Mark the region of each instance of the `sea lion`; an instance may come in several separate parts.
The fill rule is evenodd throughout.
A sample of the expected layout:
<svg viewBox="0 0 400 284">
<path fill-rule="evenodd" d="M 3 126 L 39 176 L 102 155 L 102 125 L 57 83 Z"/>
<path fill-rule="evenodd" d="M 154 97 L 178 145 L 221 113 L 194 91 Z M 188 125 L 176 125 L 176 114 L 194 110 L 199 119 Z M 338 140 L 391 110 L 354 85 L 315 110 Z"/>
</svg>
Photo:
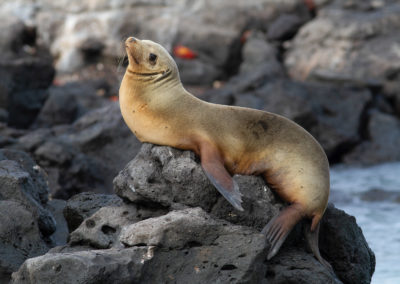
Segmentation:
<svg viewBox="0 0 400 284">
<path fill-rule="evenodd" d="M 240 107 L 213 104 L 200 100 L 186 91 L 181 83 L 177 66 L 170 54 L 160 45 L 148 40 L 141 40 L 131 37 L 124 41 L 129 61 L 119 92 L 121 112 L 126 123 L 140 141 L 194 151 L 200 157 L 202 167 L 206 175 L 223 196 L 238 210 L 243 210 L 241 196 L 238 186 L 232 177 L 233 174 L 252 175 L 262 175 L 274 191 L 284 200 L 290 204 L 268 223 L 263 230 L 271 244 L 268 259 L 272 258 L 277 252 L 293 227 L 304 217 L 312 220 L 306 231 L 306 238 L 316 258 L 324 265 L 331 270 L 330 264 L 321 257 L 318 246 L 319 223 L 327 206 L 329 191 L 329 164 L 324 151 L 317 141 L 304 129 L 292 121 L 279 115 L 263 111 Z"/>
</svg>

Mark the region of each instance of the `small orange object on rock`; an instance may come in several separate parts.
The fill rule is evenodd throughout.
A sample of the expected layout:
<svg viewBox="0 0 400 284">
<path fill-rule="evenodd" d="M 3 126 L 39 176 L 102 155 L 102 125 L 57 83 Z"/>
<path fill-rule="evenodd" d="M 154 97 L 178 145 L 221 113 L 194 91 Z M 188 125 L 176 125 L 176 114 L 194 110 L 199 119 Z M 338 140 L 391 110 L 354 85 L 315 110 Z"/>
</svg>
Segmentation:
<svg viewBox="0 0 400 284">
<path fill-rule="evenodd" d="M 174 47 L 173 52 L 174 56 L 179 58 L 186 59 L 193 59 L 197 57 L 197 56 L 196 52 L 195 52 L 189 48 L 185 46 L 181 45 L 178 45 Z"/>
<path fill-rule="evenodd" d="M 251 30 L 245 30 L 242 34 L 240 38 L 241 45 L 242 44 L 243 44 L 247 41 L 250 36 L 251 36 L 252 32 Z"/>
<path fill-rule="evenodd" d="M 111 96 L 110 95 L 109 100 L 114 102 L 119 100 L 118 96 Z"/>
</svg>

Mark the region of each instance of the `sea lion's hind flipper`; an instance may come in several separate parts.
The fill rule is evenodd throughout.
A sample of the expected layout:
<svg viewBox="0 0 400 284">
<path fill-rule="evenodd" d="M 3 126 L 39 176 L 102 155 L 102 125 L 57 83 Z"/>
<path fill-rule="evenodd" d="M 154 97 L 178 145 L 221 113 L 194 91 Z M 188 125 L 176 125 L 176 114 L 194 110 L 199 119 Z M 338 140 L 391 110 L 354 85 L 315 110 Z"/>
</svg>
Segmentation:
<svg viewBox="0 0 400 284">
<path fill-rule="evenodd" d="M 318 242 L 319 233 L 320 223 L 318 223 L 315 228 L 313 232 L 311 229 L 311 224 L 306 224 L 304 228 L 304 231 L 307 242 L 309 247 L 313 253 L 316 259 L 324 266 L 334 275 L 336 275 L 335 274 L 332 267 L 320 254 Z"/>
<path fill-rule="evenodd" d="M 241 197 L 242 195 L 237 184 L 230 175 L 225 168 L 221 159 L 220 160 L 218 153 L 212 148 L 208 147 L 201 149 L 201 164 L 204 172 L 208 178 L 221 194 L 238 210 L 243 211 L 243 209 L 241 205 L 242 201 Z"/>
<path fill-rule="evenodd" d="M 275 256 L 296 223 L 300 220 L 302 216 L 300 211 L 296 207 L 294 204 L 292 204 L 279 213 L 277 216 L 273 217 L 270 221 L 264 228 L 261 232 L 266 235 L 267 239 L 270 243 L 270 247 L 267 258 L 268 260 Z"/>
</svg>

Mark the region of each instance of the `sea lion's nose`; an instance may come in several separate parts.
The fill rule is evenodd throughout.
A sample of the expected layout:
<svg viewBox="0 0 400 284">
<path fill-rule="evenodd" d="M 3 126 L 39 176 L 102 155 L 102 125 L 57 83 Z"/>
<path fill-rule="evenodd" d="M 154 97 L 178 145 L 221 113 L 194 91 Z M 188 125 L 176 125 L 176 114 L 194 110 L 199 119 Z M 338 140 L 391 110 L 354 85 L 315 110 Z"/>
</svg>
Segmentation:
<svg viewBox="0 0 400 284">
<path fill-rule="evenodd" d="M 139 40 L 134 37 L 128 37 L 125 42 L 125 46 L 127 47 L 132 44 L 134 44 L 138 42 L 138 41 Z"/>
</svg>

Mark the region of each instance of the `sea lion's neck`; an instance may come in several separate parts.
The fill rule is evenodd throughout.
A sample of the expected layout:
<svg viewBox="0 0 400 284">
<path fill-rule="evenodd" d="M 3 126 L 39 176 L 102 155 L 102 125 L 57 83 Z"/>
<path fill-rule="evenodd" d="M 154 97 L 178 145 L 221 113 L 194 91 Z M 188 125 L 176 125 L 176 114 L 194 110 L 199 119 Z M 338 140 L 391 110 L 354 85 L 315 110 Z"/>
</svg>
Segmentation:
<svg viewBox="0 0 400 284">
<path fill-rule="evenodd" d="M 126 72 L 120 88 L 120 105 L 122 114 L 129 127 L 142 142 L 148 142 L 176 147 L 179 146 L 186 149 L 188 133 L 183 132 L 184 125 L 189 121 L 193 121 L 194 113 L 203 113 L 199 109 L 204 107 L 204 102 L 187 92 L 182 85 L 178 76 L 165 77 L 161 80 L 146 78 L 138 78 L 136 74 L 131 74 Z"/>
<path fill-rule="evenodd" d="M 204 102 L 187 92 L 184 88 L 179 78 L 178 74 L 171 73 L 164 76 L 164 74 L 147 75 L 139 75 L 127 71 L 122 82 L 120 92 L 120 100 L 121 106 L 128 106 L 133 109 L 129 111 L 139 111 L 142 115 L 151 116 L 153 120 L 156 117 L 161 117 L 164 119 L 176 115 L 177 106 L 184 106 L 184 112 L 180 111 L 183 116 L 187 109 L 202 107 Z M 191 115 L 189 110 L 187 115 Z"/>
<path fill-rule="evenodd" d="M 120 95 L 126 95 L 135 100 L 136 101 L 153 101 L 160 98 L 170 95 L 178 96 L 179 94 L 184 95 L 185 91 L 180 81 L 179 76 L 172 71 L 171 70 L 167 70 L 163 72 L 153 73 L 137 73 L 133 71 L 128 68 L 124 76 L 123 83 L 128 89 Z"/>
</svg>

